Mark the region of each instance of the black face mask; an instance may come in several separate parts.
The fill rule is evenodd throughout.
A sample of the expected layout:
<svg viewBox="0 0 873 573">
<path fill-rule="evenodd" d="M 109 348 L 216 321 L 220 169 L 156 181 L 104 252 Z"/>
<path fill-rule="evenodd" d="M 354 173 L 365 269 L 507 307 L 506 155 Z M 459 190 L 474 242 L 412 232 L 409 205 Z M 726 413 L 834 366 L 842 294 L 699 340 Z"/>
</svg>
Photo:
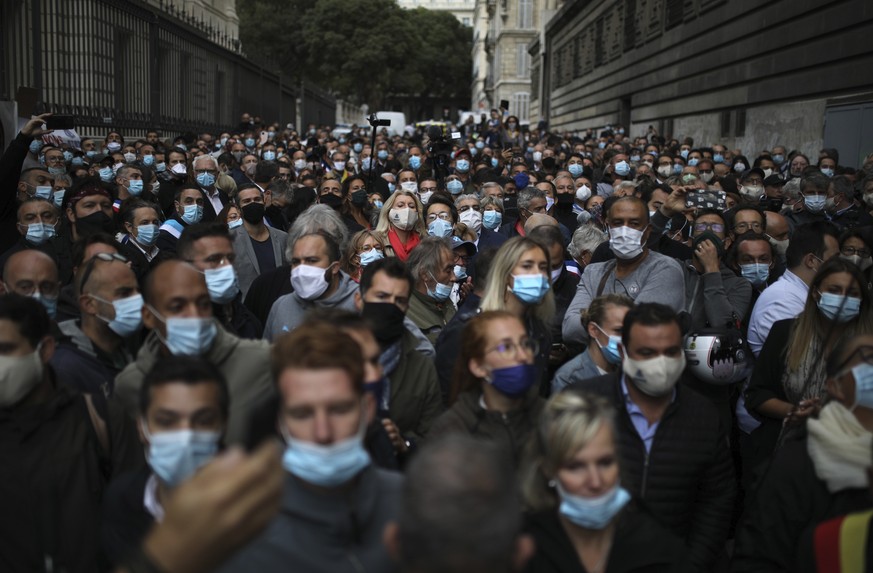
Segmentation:
<svg viewBox="0 0 873 573">
<path fill-rule="evenodd" d="M 351 195 L 351 202 L 354 206 L 361 207 L 365 207 L 368 202 L 368 195 L 366 189 L 359 189 L 361 190 L 354 191 Z"/>
<path fill-rule="evenodd" d="M 327 205 L 332 208 L 336 210 L 340 209 L 342 205 L 342 198 L 332 193 L 328 193 L 319 197 L 319 203 Z"/>
<path fill-rule="evenodd" d="M 376 339 L 383 348 L 395 343 L 402 335 L 405 328 L 404 323 L 405 314 L 394 303 L 382 303 L 364 302 L 362 313 L 362 317 L 370 324 Z"/>
<path fill-rule="evenodd" d="M 706 230 L 694 238 L 693 243 L 693 247 L 695 250 L 702 241 L 710 240 L 716 248 L 720 261 L 724 259 L 725 251 L 723 241 L 715 233 L 710 230 Z"/>
<path fill-rule="evenodd" d="M 556 205 L 570 207 L 574 204 L 574 194 L 570 193 L 560 193 L 556 195 Z"/>
<path fill-rule="evenodd" d="M 112 219 L 101 210 L 84 217 L 78 218 L 75 223 L 77 232 L 80 237 L 91 235 L 101 232 L 113 234 L 116 230 Z"/>
<path fill-rule="evenodd" d="M 763 197 L 760 202 L 761 205 L 765 210 L 773 212 L 778 213 L 782 210 L 783 204 L 783 199 L 776 197 L 778 198 Z"/>
<path fill-rule="evenodd" d="M 241 209 L 243 219 L 250 224 L 255 225 L 263 221 L 265 210 L 265 205 L 262 203 L 250 203 L 244 206 Z"/>
</svg>

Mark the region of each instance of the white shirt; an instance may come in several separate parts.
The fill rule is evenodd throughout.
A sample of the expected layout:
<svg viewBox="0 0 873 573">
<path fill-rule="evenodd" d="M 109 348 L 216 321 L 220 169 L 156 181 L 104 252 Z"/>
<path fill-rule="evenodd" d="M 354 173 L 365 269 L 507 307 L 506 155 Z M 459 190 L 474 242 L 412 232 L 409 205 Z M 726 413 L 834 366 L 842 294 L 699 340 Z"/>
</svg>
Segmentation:
<svg viewBox="0 0 873 573">
<path fill-rule="evenodd" d="M 152 474 L 147 481 L 144 490 L 143 506 L 155 519 L 155 521 L 159 523 L 163 521 L 164 515 L 164 510 L 158 499 L 157 494 L 158 481 L 156 475 Z"/>
<path fill-rule="evenodd" d="M 223 203 L 222 203 L 218 189 L 214 189 L 211 194 L 207 189 L 203 189 L 204 192 L 212 205 L 213 208 L 216 215 L 222 211 L 224 207 Z"/>
<path fill-rule="evenodd" d="M 757 358 L 772 326 L 776 321 L 793 318 L 800 314 L 804 308 L 809 288 L 804 281 L 787 269 L 784 274 L 773 284 L 764 290 L 758 299 L 753 309 L 750 320 L 747 337 L 750 348 Z"/>
</svg>

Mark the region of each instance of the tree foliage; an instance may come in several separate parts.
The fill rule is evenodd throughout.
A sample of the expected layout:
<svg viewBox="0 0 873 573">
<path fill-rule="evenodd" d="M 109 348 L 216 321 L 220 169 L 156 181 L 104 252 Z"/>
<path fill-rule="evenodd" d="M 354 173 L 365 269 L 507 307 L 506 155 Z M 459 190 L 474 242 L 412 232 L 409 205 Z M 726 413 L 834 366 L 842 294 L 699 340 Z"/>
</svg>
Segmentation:
<svg viewBox="0 0 873 573">
<path fill-rule="evenodd" d="M 458 22 L 451 14 L 423 9 L 403 10 L 392 0 L 238 0 L 238 13 L 240 17 L 240 35 L 245 52 L 256 59 L 269 61 L 294 78 L 307 78 L 349 100 L 379 108 L 386 97 L 401 95 L 447 99 L 469 95 L 472 67 L 472 31 Z"/>
</svg>

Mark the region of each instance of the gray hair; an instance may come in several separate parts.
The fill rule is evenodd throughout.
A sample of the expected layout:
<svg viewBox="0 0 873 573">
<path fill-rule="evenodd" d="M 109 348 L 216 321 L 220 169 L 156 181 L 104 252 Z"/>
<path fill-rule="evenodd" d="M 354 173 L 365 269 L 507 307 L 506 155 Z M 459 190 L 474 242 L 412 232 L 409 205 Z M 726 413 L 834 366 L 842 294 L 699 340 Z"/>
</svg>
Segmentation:
<svg viewBox="0 0 873 573">
<path fill-rule="evenodd" d="M 420 280 L 422 276 L 428 273 L 434 275 L 440 264 L 442 255 L 447 251 L 451 252 L 451 244 L 447 238 L 441 237 L 433 237 L 429 236 L 422 239 L 419 245 L 410 253 L 407 264 L 412 275 L 416 282 Z"/>
<path fill-rule="evenodd" d="M 580 225 L 574 232 L 567 250 L 573 258 L 578 260 L 585 251 L 593 253 L 596 248 L 607 239 L 607 234 L 591 223 Z"/>
<path fill-rule="evenodd" d="M 504 210 L 504 206 L 502 202 L 491 196 L 484 196 L 480 201 L 480 208 L 484 211 L 486 207 L 493 206 L 498 211 L 502 214 Z"/>
<path fill-rule="evenodd" d="M 479 196 L 484 199 L 487 195 L 486 194 L 487 189 L 494 187 L 500 188 L 501 194 L 505 193 L 504 192 L 503 187 L 499 183 L 492 181 L 484 183 L 481 187 L 480 191 Z"/>
<path fill-rule="evenodd" d="M 289 230 L 286 245 L 286 256 L 287 260 L 291 259 L 295 242 L 302 236 L 322 231 L 333 237 L 339 245 L 341 253 L 348 249 L 349 239 L 348 230 L 340 215 L 329 206 L 315 203 L 298 216 Z"/>
<path fill-rule="evenodd" d="M 782 191 L 783 198 L 786 198 L 794 200 L 800 200 L 801 192 L 800 184 L 801 180 L 799 177 L 795 177 L 788 180 L 783 186 Z"/>
<path fill-rule="evenodd" d="M 623 181 L 616 186 L 615 185 L 614 191 L 618 191 L 620 189 L 627 189 L 629 194 L 633 194 L 638 186 L 636 182 L 632 181 Z"/>
<path fill-rule="evenodd" d="M 72 179 L 70 175 L 66 173 L 63 174 L 56 175 L 55 174 L 54 179 L 56 183 L 60 181 L 72 185 Z"/>
<path fill-rule="evenodd" d="M 138 171 L 142 173 L 139 166 L 130 164 L 125 164 L 116 171 L 115 176 L 118 177 L 123 177 L 127 178 L 130 171 L 134 170 Z"/>
<path fill-rule="evenodd" d="M 543 191 L 531 186 L 526 187 L 517 192 L 517 205 L 518 209 L 528 209 L 532 200 L 536 198 L 545 199 L 546 195 Z"/>
<path fill-rule="evenodd" d="M 460 202 L 467 200 L 474 200 L 481 205 L 481 201 L 480 197 L 476 194 L 461 194 L 455 199 L 454 204 L 456 208 L 460 208 Z"/>
<path fill-rule="evenodd" d="M 192 161 L 192 170 L 197 170 L 197 164 L 202 162 L 207 159 L 213 162 L 217 170 L 218 165 L 217 160 L 209 154 L 205 154 L 195 157 Z"/>
</svg>

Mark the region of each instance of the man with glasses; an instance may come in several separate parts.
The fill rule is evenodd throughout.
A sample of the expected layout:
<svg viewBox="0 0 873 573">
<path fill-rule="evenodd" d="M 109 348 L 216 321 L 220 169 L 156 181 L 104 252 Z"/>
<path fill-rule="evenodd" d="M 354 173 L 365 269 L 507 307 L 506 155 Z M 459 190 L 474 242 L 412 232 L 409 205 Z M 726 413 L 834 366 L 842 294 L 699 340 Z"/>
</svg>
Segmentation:
<svg viewBox="0 0 873 573">
<path fill-rule="evenodd" d="M 456 310 L 450 298 L 455 279 L 454 269 L 455 265 L 455 256 L 448 239 L 441 237 L 426 237 L 411 253 L 407 263 L 414 280 L 414 287 L 407 314 L 412 321 L 434 345 L 440 333 L 454 315 Z"/>
<path fill-rule="evenodd" d="M 829 191 L 831 179 L 818 172 L 811 172 L 803 175 L 800 179 L 800 189 L 802 205 L 800 210 L 789 212 L 786 216 L 793 233 L 798 226 L 810 223 L 828 221 L 826 210 L 828 205 Z"/>
<path fill-rule="evenodd" d="M 225 193 L 216 187 L 216 183 L 219 173 L 217 162 L 211 155 L 206 154 L 196 157 L 192 162 L 192 168 L 194 172 L 194 178 L 204 195 L 205 199 L 202 220 L 206 222 L 214 221 L 218 215 L 228 203 L 229 199 Z"/>
<path fill-rule="evenodd" d="M 110 398 L 114 389 L 114 379 L 134 358 L 140 339 L 138 335 L 141 327 L 143 302 L 134 272 L 128 266 L 126 258 L 119 254 L 98 253 L 78 270 L 75 287 L 80 318 L 60 322 L 58 326 L 66 338 L 60 341 L 51 363 L 57 371 L 65 373 L 62 381 L 76 390 L 93 395 L 98 402 Z"/>
<path fill-rule="evenodd" d="M 628 296 L 637 303 L 657 301 L 666 304 L 678 313 L 685 308 L 685 292 L 684 273 L 681 265 L 677 260 L 653 251 L 647 246 L 650 233 L 648 206 L 641 199 L 631 196 L 617 199 L 608 210 L 605 219 L 609 233 L 609 247 L 615 256 L 614 260 L 588 264 L 577 287 L 576 293 L 566 312 L 562 327 L 564 343 L 585 344 L 587 335 L 580 319 L 581 312 L 587 308 L 593 299 L 603 294 L 616 293 Z"/>
<path fill-rule="evenodd" d="M 518 219 L 504 223 L 500 228 L 499 232 L 508 238 L 516 236 L 525 236 L 524 225 L 533 213 L 546 214 L 546 196 L 543 191 L 534 187 L 527 187 L 519 190 L 516 195 L 518 214 Z"/>
<path fill-rule="evenodd" d="M 60 291 L 60 284 L 57 265 L 53 259 L 43 252 L 33 249 L 27 249 L 11 255 L 6 261 L 3 267 L 2 284 L 4 293 L 13 293 L 36 299 L 44 306 L 50 318 L 54 319 L 57 314 L 58 299 Z"/>
<path fill-rule="evenodd" d="M 263 333 L 263 325 L 243 304 L 239 283 L 234 265 L 236 258 L 231 237 L 226 225 L 214 222 L 190 225 L 183 232 L 177 245 L 177 253 L 180 258 L 190 263 L 204 275 L 213 305 L 213 315 L 227 331 L 242 338 L 260 339 Z"/>
<path fill-rule="evenodd" d="M 760 234 L 766 233 L 767 229 L 766 224 L 766 217 L 759 207 L 752 205 L 739 205 L 733 211 L 733 215 L 730 220 L 731 229 L 730 238 L 734 239 L 738 236 L 747 232 L 752 232 Z"/>
<path fill-rule="evenodd" d="M 62 251 L 57 240 L 57 225 L 59 221 L 59 213 L 57 209 L 50 201 L 34 197 L 26 200 L 20 204 L 17 210 L 17 221 L 16 228 L 20 236 L 19 240 L 4 253 L 0 257 L 0 269 L 4 266 L 6 261 L 15 253 L 28 249 L 36 249 L 46 254 L 54 260 L 58 266 L 59 277 L 62 282 L 69 282 L 72 272 L 70 259 L 67 254 L 61 255 Z"/>
</svg>

